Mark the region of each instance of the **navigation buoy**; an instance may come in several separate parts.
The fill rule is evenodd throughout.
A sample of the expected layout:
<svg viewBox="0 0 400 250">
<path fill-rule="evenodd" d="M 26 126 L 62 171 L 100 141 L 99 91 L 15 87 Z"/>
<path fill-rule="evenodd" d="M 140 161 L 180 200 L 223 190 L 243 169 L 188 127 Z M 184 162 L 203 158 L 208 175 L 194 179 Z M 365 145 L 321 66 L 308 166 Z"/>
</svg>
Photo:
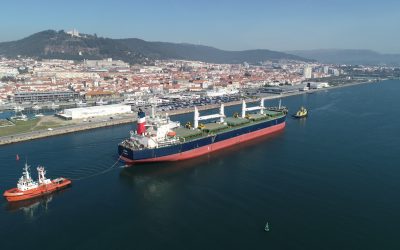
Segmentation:
<svg viewBox="0 0 400 250">
<path fill-rule="evenodd" d="M 269 225 L 268 222 L 267 222 L 264 229 L 266 232 L 270 231 Z"/>
</svg>

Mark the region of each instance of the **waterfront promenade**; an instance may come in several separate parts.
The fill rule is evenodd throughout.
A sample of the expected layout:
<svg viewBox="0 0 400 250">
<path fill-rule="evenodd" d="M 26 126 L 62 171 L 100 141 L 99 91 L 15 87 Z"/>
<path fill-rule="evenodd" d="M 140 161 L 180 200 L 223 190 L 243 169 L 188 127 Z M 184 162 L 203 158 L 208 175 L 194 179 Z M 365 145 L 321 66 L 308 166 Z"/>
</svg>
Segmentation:
<svg viewBox="0 0 400 250">
<path fill-rule="evenodd" d="M 130 115 L 126 115 L 122 117 L 115 117 L 111 120 L 102 120 L 87 122 L 80 122 L 77 124 L 69 125 L 53 128 L 50 130 L 40 130 L 29 132 L 16 134 L 0 137 L 0 145 L 3 145 L 20 142 L 53 136 L 82 131 L 104 127 L 113 126 L 130 123 L 136 121 L 136 114 L 132 114 Z M 284 98 L 290 96 L 313 93 L 318 91 L 351 86 L 367 83 L 372 83 L 370 82 L 359 82 L 350 84 L 335 86 L 329 88 L 315 89 L 304 92 L 296 92 L 278 95 L 268 96 L 263 97 L 267 100 L 270 100 Z M 172 110 L 167 113 L 170 115 L 175 115 L 193 112 L 193 108 L 184 108 L 186 109 Z M 220 104 L 212 104 L 198 107 L 199 110 L 206 110 L 215 108 L 219 108 Z M 241 103 L 241 101 L 234 101 L 232 102 L 224 103 L 225 106 L 232 106 L 237 105 Z M 245 101 L 248 103 L 255 102 L 259 101 L 259 99 L 249 99 Z"/>
</svg>

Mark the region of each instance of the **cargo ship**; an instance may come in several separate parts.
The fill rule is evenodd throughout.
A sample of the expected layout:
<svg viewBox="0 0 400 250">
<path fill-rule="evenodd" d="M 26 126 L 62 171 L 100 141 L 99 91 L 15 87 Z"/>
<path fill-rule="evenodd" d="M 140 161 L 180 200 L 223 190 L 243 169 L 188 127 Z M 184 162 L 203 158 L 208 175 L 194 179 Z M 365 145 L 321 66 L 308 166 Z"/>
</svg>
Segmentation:
<svg viewBox="0 0 400 250">
<path fill-rule="evenodd" d="M 137 131 L 130 131 L 130 137 L 118 144 L 118 151 L 120 158 L 128 165 L 139 163 L 175 161 L 183 160 L 193 158 L 232 146 L 247 141 L 283 130 L 285 126 L 287 110 L 281 107 L 270 110 L 264 106 L 264 99 L 261 99 L 259 106 L 247 107 L 246 101 L 242 101 L 242 111 L 240 115 L 236 113 L 231 117 L 226 117 L 222 103 L 218 113 L 214 114 L 201 116 L 197 108 L 194 108 L 194 121 L 193 125 L 189 122 L 182 126 L 178 121 L 171 121 L 167 114 L 163 117 L 154 115 L 154 106 L 152 109 L 151 116 L 147 118 L 143 111 L 139 110 L 138 114 Z M 211 122 L 205 123 L 200 123 L 208 120 Z"/>
<path fill-rule="evenodd" d="M 37 167 L 38 175 L 38 180 L 37 182 L 33 180 L 30 174 L 29 169 L 30 166 L 26 162 L 23 170 L 23 174 L 20 178 L 17 184 L 17 187 L 8 190 L 4 192 L 4 197 L 10 202 L 26 200 L 46 195 L 55 191 L 65 188 L 71 184 L 71 181 L 65 178 L 60 177 L 53 180 L 47 179 L 45 176 L 46 172 L 43 166 Z"/>
</svg>

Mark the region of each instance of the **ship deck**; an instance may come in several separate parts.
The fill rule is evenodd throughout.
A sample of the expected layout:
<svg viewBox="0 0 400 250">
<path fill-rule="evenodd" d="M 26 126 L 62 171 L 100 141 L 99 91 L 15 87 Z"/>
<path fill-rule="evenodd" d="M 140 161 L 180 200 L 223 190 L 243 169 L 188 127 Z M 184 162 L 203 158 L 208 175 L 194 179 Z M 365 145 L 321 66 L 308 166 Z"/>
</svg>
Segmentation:
<svg viewBox="0 0 400 250">
<path fill-rule="evenodd" d="M 249 117 L 249 119 L 255 121 L 268 119 L 268 116 L 267 116 L 263 114 L 250 114 Z"/>
<path fill-rule="evenodd" d="M 279 111 L 265 110 L 264 109 L 264 114 L 269 115 L 267 116 L 273 117 L 278 116 L 282 114 L 283 113 Z"/>
<path fill-rule="evenodd" d="M 205 126 L 202 130 L 196 129 L 189 129 L 182 127 L 173 129 L 176 133 L 177 137 L 181 138 L 185 141 L 189 141 L 197 139 L 202 137 L 207 136 L 211 133 L 216 134 L 229 131 L 259 123 L 263 122 L 267 120 L 274 120 L 286 115 L 281 112 L 273 111 L 266 111 L 265 114 L 250 114 L 249 119 L 245 118 L 237 117 L 238 118 L 230 117 L 225 118 L 226 124 L 214 123 L 208 123 L 203 125 Z"/>
<path fill-rule="evenodd" d="M 225 120 L 228 125 L 231 126 L 237 126 L 245 124 L 251 122 L 248 119 L 239 117 L 237 118 L 231 117 L 227 117 Z"/>
<path fill-rule="evenodd" d="M 183 127 L 179 127 L 172 130 L 175 131 L 178 138 L 179 137 L 188 138 L 202 135 L 202 131 L 201 131 L 197 129 L 188 129 Z"/>
<path fill-rule="evenodd" d="M 218 123 L 206 123 L 208 124 L 204 124 L 204 128 L 202 130 L 205 132 L 215 132 L 223 130 L 227 128 L 228 126 L 229 125 Z"/>
</svg>

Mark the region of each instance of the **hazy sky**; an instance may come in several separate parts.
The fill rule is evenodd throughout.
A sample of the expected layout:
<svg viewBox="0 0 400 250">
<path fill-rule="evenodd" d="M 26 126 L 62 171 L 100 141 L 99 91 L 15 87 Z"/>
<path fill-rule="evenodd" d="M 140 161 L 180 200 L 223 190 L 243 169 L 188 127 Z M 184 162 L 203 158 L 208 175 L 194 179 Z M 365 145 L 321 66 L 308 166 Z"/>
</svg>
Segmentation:
<svg viewBox="0 0 400 250">
<path fill-rule="evenodd" d="M 154 0 L 131 1 L 107 0 L 64 0 L 24 0 L 12 1 L 4 0 L 0 6 L 0 41 L 16 40 L 46 29 L 67 30 L 75 28 L 84 33 L 96 33 L 100 36 L 115 38 L 135 37 L 151 41 L 183 42 L 208 45 L 223 49 L 232 50 L 254 49 L 259 48 L 279 50 L 334 48 L 348 48 L 371 49 L 381 52 L 400 53 L 400 0 L 346 0 L 256 0 L 219 0 L 210 1 L 206 0 Z"/>
</svg>

